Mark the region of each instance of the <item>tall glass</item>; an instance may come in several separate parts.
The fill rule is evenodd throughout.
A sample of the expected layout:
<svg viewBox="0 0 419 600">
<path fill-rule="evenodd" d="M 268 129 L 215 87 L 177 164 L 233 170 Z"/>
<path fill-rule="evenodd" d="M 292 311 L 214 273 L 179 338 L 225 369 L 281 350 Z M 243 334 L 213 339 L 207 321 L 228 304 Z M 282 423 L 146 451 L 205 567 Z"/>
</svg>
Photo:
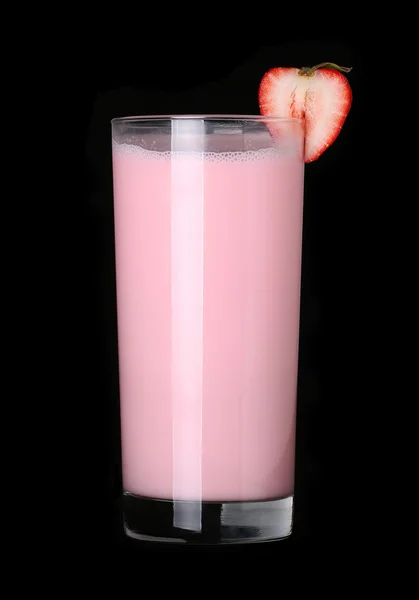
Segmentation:
<svg viewBox="0 0 419 600">
<path fill-rule="evenodd" d="M 289 536 L 292 529 L 302 233 L 304 162 L 304 122 L 297 119 L 232 115 L 121 117 L 112 121 L 120 396 L 123 480 L 123 513 L 125 532 L 129 537 L 143 540 L 218 544 L 269 541 Z"/>
</svg>

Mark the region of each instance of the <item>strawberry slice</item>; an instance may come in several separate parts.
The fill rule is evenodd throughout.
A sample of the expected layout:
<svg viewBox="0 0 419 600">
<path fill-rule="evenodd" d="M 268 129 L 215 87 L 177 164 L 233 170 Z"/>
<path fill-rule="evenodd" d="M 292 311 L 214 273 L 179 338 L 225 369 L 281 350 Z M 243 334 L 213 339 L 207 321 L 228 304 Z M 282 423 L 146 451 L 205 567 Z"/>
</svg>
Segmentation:
<svg viewBox="0 0 419 600">
<path fill-rule="evenodd" d="M 352 92 L 348 80 L 341 72 L 349 72 L 352 68 L 340 67 L 332 63 L 322 63 L 313 67 L 293 68 L 271 68 L 263 77 L 260 84 L 258 96 L 261 115 L 266 116 L 305 118 L 305 163 L 317 160 L 320 156 L 336 139 L 350 110 L 352 99 Z"/>
</svg>

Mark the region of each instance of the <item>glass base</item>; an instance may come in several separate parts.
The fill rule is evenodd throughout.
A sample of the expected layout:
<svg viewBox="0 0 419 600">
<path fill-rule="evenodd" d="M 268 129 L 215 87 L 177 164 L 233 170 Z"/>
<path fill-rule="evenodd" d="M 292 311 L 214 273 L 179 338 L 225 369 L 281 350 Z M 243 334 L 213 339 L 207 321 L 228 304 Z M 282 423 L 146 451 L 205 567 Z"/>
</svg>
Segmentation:
<svg viewBox="0 0 419 600">
<path fill-rule="evenodd" d="M 275 541 L 287 538 L 292 533 L 293 505 L 293 496 L 274 500 L 241 502 L 222 502 L 178 501 L 162 500 L 136 496 L 129 493 L 123 493 L 123 513 L 125 534 L 130 538 L 144 541 L 185 544 L 239 544 Z"/>
</svg>

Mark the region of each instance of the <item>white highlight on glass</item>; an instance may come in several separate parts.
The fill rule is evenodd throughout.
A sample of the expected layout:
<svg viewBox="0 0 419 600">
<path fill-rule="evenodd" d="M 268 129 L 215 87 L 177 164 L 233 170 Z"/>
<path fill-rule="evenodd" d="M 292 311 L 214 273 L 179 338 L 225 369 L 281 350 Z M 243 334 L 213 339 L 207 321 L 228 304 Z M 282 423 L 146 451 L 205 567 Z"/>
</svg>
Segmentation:
<svg viewBox="0 0 419 600">
<path fill-rule="evenodd" d="M 171 238 L 172 360 L 171 369 L 173 428 L 173 491 L 174 509 L 173 522 L 175 527 L 197 531 L 201 530 L 202 471 L 202 413 L 203 391 L 203 298 L 204 236 L 204 198 L 203 194 L 204 160 L 203 150 L 205 126 L 204 120 L 192 120 L 174 119 L 172 123 L 172 143 L 171 176 Z M 194 512 L 190 506 L 183 510 L 184 505 L 176 501 L 185 499 L 198 501 Z M 196 152 L 192 161 L 190 156 L 182 156 L 182 152 Z"/>
</svg>

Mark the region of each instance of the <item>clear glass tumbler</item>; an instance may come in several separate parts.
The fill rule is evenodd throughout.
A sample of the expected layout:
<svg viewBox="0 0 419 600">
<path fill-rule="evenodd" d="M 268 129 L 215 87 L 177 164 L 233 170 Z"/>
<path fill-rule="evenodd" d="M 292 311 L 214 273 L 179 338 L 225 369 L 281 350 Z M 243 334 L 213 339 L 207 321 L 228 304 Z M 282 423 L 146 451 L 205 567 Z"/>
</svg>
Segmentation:
<svg viewBox="0 0 419 600">
<path fill-rule="evenodd" d="M 123 488 L 123 513 L 125 532 L 131 538 L 168 542 L 213 544 L 259 542 L 288 537 L 292 530 L 301 265 L 304 164 L 304 122 L 297 119 L 233 115 L 183 115 L 116 118 L 112 122 L 114 201 Z"/>
</svg>

